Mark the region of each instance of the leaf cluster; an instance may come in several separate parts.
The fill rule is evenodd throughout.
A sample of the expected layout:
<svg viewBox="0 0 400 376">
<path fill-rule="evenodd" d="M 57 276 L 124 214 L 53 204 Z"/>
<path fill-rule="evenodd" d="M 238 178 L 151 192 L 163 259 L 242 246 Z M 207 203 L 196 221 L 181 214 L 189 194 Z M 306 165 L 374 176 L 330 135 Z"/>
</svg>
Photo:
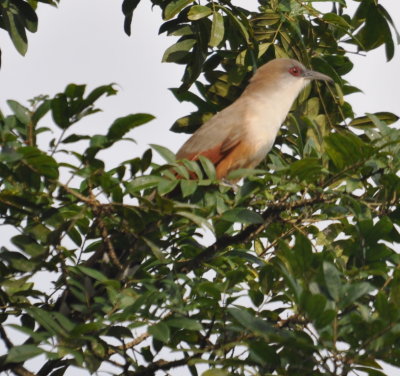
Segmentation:
<svg viewBox="0 0 400 376">
<path fill-rule="evenodd" d="M 217 181 L 213 164 L 204 157 L 197 161 L 176 161 L 174 154 L 163 146 L 153 145 L 141 156 L 124 158 L 120 142 L 131 142 L 130 131 L 153 120 L 150 114 L 132 114 L 116 119 L 105 134 L 86 135 L 82 120 L 98 111 L 96 100 L 117 93 L 112 85 L 105 85 L 88 92 L 85 85 L 70 84 L 54 97 L 39 96 L 26 105 L 9 100 L 10 115 L 0 115 L 0 222 L 10 232 L 11 244 L 2 246 L 0 254 L 0 337 L 8 351 L 0 357 L 0 371 L 28 375 L 28 361 L 38 355 L 46 357 L 36 375 L 62 375 L 74 367 L 123 375 L 185 374 L 209 376 L 232 375 L 342 376 L 362 372 L 370 376 L 385 375 L 380 360 L 400 368 L 400 260 L 399 256 L 400 130 L 393 125 L 399 118 L 394 114 L 381 112 L 356 118 L 346 97 L 357 90 L 342 77 L 353 68 L 344 43 L 366 52 L 384 43 L 390 56 L 393 29 L 385 9 L 375 1 L 360 2 L 356 15 L 345 15 L 344 0 L 333 2 L 332 12 L 320 13 L 311 1 L 260 1 L 260 13 L 252 13 L 223 0 L 199 4 L 189 0 L 152 1 L 163 10 L 164 22 L 160 29 L 180 39 L 165 52 L 164 60 L 186 65 L 182 88 L 172 89 L 178 100 L 195 103 L 199 111 L 177 121 L 174 130 L 193 131 L 203 120 L 238 97 L 254 66 L 279 55 L 294 57 L 335 78 L 335 89 L 314 85 L 303 92 L 283 127 L 273 151 L 258 170 L 236 170 L 230 178 L 245 178 L 238 188 Z M 124 0 L 125 30 L 129 33 L 133 12 L 139 1 Z M 113 167 L 104 158 L 106 150 L 121 157 Z M 388 27 L 370 30 L 380 16 Z M 159 166 L 153 160 L 154 151 L 167 161 Z M 55 135 L 45 146 L 43 135 L 51 131 Z M 10 335 L 10 328 L 19 332 L 22 340 Z M 186 90 L 194 83 L 198 93 Z M 46 278 L 48 286 L 37 283 Z"/>
<path fill-rule="evenodd" d="M 0 3 L 0 27 L 8 32 L 9 36 L 18 52 L 23 56 L 27 52 L 28 44 L 27 35 L 27 31 L 33 33 L 37 31 L 38 25 L 38 18 L 35 10 L 39 2 L 55 6 L 58 2 L 58 0 L 2 0 Z M 1 56 L 1 49 L 0 51 L 0 58 Z"/>
</svg>

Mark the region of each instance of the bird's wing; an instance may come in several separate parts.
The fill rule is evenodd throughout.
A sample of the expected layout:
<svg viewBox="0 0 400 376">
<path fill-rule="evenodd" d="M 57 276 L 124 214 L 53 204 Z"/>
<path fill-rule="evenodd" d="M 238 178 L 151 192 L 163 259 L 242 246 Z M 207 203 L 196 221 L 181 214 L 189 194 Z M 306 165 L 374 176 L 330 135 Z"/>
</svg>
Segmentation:
<svg viewBox="0 0 400 376">
<path fill-rule="evenodd" d="M 196 160 L 201 155 L 205 156 L 216 165 L 222 159 L 234 148 L 238 145 L 243 138 L 243 131 L 241 111 L 230 106 L 219 113 L 199 128 L 186 142 L 177 153 L 177 159 L 183 159 Z"/>
</svg>

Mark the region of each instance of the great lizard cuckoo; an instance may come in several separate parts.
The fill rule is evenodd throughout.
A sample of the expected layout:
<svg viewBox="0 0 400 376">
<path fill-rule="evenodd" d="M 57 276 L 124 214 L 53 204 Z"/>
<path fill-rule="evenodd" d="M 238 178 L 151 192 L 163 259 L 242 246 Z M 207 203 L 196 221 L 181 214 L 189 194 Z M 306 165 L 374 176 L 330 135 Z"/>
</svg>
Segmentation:
<svg viewBox="0 0 400 376">
<path fill-rule="evenodd" d="M 240 97 L 231 104 L 202 125 L 183 145 L 177 153 L 177 159 L 183 159 L 196 160 L 202 154 L 214 163 L 218 179 L 224 179 L 231 171 L 241 168 L 254 168 L 263 160 L 272 147 L 280 127 L 284 121 L 293 103 L 302 89 L 312 80 L 332 81 L 330 77 L 319 72 L 307 69 L 304 65 L 294 59 L 280 58 L 272 60 L 258 68 Z"/>
</svg>

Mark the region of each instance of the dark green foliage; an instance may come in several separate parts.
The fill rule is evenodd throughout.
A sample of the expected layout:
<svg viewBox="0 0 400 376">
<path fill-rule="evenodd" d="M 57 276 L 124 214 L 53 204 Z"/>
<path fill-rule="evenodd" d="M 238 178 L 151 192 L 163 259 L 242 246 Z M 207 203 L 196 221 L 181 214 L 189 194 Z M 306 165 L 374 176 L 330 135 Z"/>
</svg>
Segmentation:
<svg viewBox="0 0 400 376">
<path fill-rule="evenodd" d="M 50 5 L 56 5 L 60 0 L 2 0 L 0 3 L 0 27 L 7 31 L 16 49 L 21 55 L 25 55 L 28 47 L 28 43 L 26 31 L 32 32 L 33 33 L 37 31 L 38 25 L 38 18 L 35 11 L 39 1 Z"/>
<path fill-rule="evenodd" d="M 79 120 L 98 111 L 95 101 L 101 97 L 117 94 L 112 84 L 99 87 L 87 94 L 85 85 L 71 84 L 52 98 L 43 96 L 33 99 L 28 106 L 9 99 L 10 114 L 0 116 L 0 224 L 12 229 L 10 245 L 0 248 L 0 338 L 7 349 L 0 358 L 0 371 L 29 376 L 27 361 L 41 354 L 45 356 L 37 375 L 62 375 L 74 365 L 92 373 L 113 367 L 110 373 L 127 375 L 182 374 L 209 376 L 246 375 L 312 376 L 317 375 L 351 375 L 356 370 L 372 376 L 384 375 L 379 360 L 400 367 L 400 258 L 399 254 L 400 130 L 393 125 L 399 117 L 386 111 L 355 118 L 345 95 L 358 91 L 342 77 L 354 67 L 340 41 L 355 45 L 359 51 L 368 51 L 385 43 L 388 59 L 393 56 L 392 25 L 390 17 L 377 1 L 361 1 L 355 15 L 346 14 L 345 1 L 335 1 L 331 12 L 323 14 L 313 7 L 313 2 L 260 0 L 260 13 L 253 13 L 224 1 L 197 3 L 187 0 L 151 1 L 162 8 L 164 20 L 160 30 L 180 39 L 165 52 L 163 60 L 185 65 L 182 87 L 171 90 L 178 100 L 193 102 L 199 111 L 178 120 L 172 128 L 179 132 L 192 132 L 209 117 L 239 96 L 254 67 L 274 57 L 291 56 L 333 77 L 335 88 L 315 84 L 303 91 L 282 128 L 273 150 L 259 169 L 234 171 L 231 178 L 245 177 L 237 191 L 215 180 L 215 169 L 209 160 L 175 162 L 175 155 L 163 146 L 154 145 L 142 155 L 110 166 L 101 158 L 104 148 L 118 152 L 119 140 L 128 139 L 132 130 L 154 119 L 149 114 L 133 114 L 118 118 L 110 125 L 107 133 L 87 136 Z M 27 30 L 34 31 L 35 16 L 24 1 L 1 2 L 1 25 L 7 28 L 7 8 L 20 6 L 15 16 Z M 139 0 L 124 0 L 125 30 L 129 35 L 132 17 Z M 9 32 L 17 48 L 26 46 L 23 27 Z M 41 143 L 41 134 L 48 131 L 52 118 L 55 137 L 47 146 Z M 24 334 L 25 342 L 18 341 L 10 335 L 10 327 Z M 157 165 L 152 161 L 153 151 L 162 156 L 167 165 Z M 39 288 L 38 279 L 48 280 L 48 286 Z M 194 83 L 196 92 L 187 91 Z"/>
</svg>

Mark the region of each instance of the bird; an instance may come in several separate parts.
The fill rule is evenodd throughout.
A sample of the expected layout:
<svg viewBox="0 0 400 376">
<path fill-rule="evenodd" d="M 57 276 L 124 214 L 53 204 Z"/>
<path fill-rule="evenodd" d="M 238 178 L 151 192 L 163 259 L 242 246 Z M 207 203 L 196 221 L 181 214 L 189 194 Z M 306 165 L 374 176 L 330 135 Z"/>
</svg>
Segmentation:
<svg viewBox="0 0 400 376">
<path fill-rule="evenodd" d="M 185 143 L 181 146 L 176 155 L 177 160 L 198 160 L 200 155 L 206 157 L 215 165 L 217 179 L 225 181 L 230 172 L 243 168 L 255 168 L 266 156 L 273 146 L 278 132 L 299 93 L 311 80 L 333 81 L 330 77 L 322 73 L 308 69 L 297 60 L 286 58 L 276 58 L 259 67 L 250 80 L 248 85 L 238 99 L 200 126 Z"/>
</svg>

